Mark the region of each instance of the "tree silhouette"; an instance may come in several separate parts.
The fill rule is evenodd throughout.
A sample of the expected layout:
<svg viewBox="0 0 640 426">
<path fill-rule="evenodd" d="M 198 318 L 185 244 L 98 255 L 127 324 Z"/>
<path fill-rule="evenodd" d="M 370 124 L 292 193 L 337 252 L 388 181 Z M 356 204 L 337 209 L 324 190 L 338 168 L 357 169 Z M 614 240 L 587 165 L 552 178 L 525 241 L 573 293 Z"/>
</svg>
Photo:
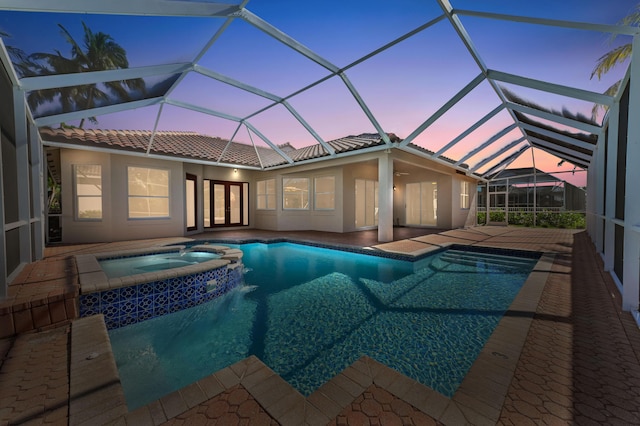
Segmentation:
<svg viewBox="0 0 640 426">
<path fill-rule="evenodd" d="M 630 58 L 632 50 L 632 43 L 628 42 L 613 49 L 599 58 L 591 74 L 591 80 L 595 76 L 600 80 L 602 76 L 608 72 L 617 65 L 623 63 Z M 631 26 L 640 24 L 640 3 L 635 6 L 635 9 L 622 19 L 619 23 L 619 25 Z M 618 80 L 603 93 L 613 97 L 617 92 L 622 80 Z M 600 110 L 606 111 L 607 107 L 599 104 L 594 104 L 592 111 L 592 119 L 595 120 Z M 616 33 L 610 37 L 609 42 L 612 44 L 616 37 Z"/>
<path fill-rule="evenodd" d="M 58 24 L 65 39 L 71 46 L 71 57 L 67 58 L 58 50 L 53 53 L 34 53 L 29 56 L 28 69 L 28 75 L 40 75 L 65 74 L 129 68 L 126 51 L 107 34 L 102 32 L 94 32 L 83 22 L 84 35 L 82 47 L 64 26 Z M 37 90 L 29 93 L 28 101 L 32 110 L 41 105 L 58 101 L 63 111 L 70 111 L 90 109 L 108 102 L 113 103 L 113 96 L 119 101 L 130 101 L 132 91 L 146 93 L 145 81 L 141 79 L 131 79 L 94 84 Z M 85 119 L 81 119 L 79 127 L 83 127 Z M 89 120 L 96 122 L 95 116 Z"/>
</svg>

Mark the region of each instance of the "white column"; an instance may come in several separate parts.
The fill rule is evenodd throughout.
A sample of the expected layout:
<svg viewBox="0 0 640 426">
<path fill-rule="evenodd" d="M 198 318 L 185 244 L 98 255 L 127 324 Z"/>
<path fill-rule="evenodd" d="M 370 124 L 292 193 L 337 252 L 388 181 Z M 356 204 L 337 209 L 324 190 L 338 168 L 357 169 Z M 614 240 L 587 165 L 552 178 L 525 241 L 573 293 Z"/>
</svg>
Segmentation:
<svg viewBox="0 0 640 426">
<path fill-rule="evenodd" d="M 31 217 L 30 206 L 30 200 L 31 188 L 29 182 L 30 178 L 29 157 L 29 141 L 27 135 L 26 103 L 25 94 L 22 90 L 14 89 L 14 112 L 16 153 L 18 202 L 18 216 L 21 223 L 19 231 L 20 245 L 20 264 L 31 263 L 31 228 L 30 221 Z"/>
<path fill-rule="evenodd" d="M 630 70 L 630 78 L 629 111 L 626 168 L 626 187 L 624 217 L 624 257 L 622 306 L 625 311 L 637 311 L 639 306 L 640 286 L 640 193 L 637 186 L 640 181 L 640 125 L 636 120 L 640 115 L 640 60 L 640 36 L 635 35 L 633 41 Z"/>
<path fill-rule="evenodd" d="M 595 233 L 591 237 L 595 244 L 597 252 L 604 253 L 604 240 L 603 235 L 604 221 L 598 216 L 604 215 L 605 199 L 604 201 L 605 191 L 604 183 L 606 178 L 604 174 L 605 168 L 605 136 L 601 132 L 595 151 L 595 164 L 590 165 L 587 176 L 587 187 L 588 191 L 594 185 L 594 189 L 588 192 L 588 198 L 595 198 L 595 203 L 588 203 L 589 209 L 587 213 L 592 213 L 593 223 L 590 233 Z M 590 210 L 592 208 L 595 210 Z"/>
<path fill-rule="evenodd" d="M 5 200 L 4 194 L 3 159 L 2 152 L 0 149 L 0 225 L 2 225 L 2 231 L 0 235 L 0 299 L 5 298 L 8 293 L 7 271 L 6 252 L 6 234 L 4 230 L 5 220 L 4 208 Z"/>
<path fill-rule="evenodd" d="M 45 230 L 44 205 L 45 190 L 44 185 L 45 180 L 44 175 L 43 152 L 37 126 L 30 122 L 30 160 L 31 168 L 30 172 L 31 176 L 31 191 L 33 202 L 32 222 L 33 224 L 32 235 L 34 247 L 35 260 L 43 259 L 44 254 L 44 234 Z"/>
<path fill-rule="evenodd" d="M 486 216 L 484 225 L 488 225 L 490 220 L 490 198 L 489 194 L 490 186 L 490 182 L 487 182 L 486 191 L 487 200 L 486 203 Z"/>
<path fill-rule="evenodd" d="M 393 160 L 389 154 L 382 153 L 378 160 L 379 199 L 378 202 L 378 238 L 379 242 L 388 242 L 393 241 Z"/>
<path fill-rule="evenodd" d="M 606 190 L 606 197 L 604 201 L 605 222 L 604 257 L 603 259 L 605 271 L 612 271 L 614 267 L 615 239 L 615 223 L 612 221 L 615 217 L 616 183 L 618 139 L 618 133 L 620 106 L 618 102 L 614 102 L 609 111 L 609 121 L 607 151 Z"/>
</svg>

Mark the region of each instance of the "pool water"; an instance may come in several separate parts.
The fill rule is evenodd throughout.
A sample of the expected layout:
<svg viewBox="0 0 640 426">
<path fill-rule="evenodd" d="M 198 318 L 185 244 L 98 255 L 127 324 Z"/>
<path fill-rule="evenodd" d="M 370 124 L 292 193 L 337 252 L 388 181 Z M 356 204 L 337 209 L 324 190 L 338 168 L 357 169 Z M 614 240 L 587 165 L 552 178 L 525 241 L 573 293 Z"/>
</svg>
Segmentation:
<svg viewBox="0 0 640 426">
<path fill-rule="evenodd" d="M 452 396 L 497 324 L 535 265 L 537 260 L 451 250 L 444 251 L 416 262 L 411 262 L 286 243 L 241 245 L 246 272 L 244 285 L 211 302 L 180 312 L 110 331 L 111 342 L 129 407 L 135 409 L 246 357 L 254 354 L 304 395 L 308 395 L 363 355 L 367 355 L 448 396 Z"/>
<path fill-rule="evenodd" d="M 150 272 L 182 267 L 215 259 L 220 258 L 219 254 L 209 252 L 189 251 L 182 250 L 178 252 L 152 254 L 102 260 L 98 262 L 108 278 L 116 278 Z"/>
</svg>

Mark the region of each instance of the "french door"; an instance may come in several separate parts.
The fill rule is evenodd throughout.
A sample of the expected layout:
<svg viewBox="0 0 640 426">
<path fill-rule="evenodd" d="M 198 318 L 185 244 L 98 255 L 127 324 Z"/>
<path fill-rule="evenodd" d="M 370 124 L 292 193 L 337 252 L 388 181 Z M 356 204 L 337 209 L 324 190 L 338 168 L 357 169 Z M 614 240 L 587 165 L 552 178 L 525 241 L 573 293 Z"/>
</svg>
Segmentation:
<svg viewBox="0 0 640 426">
<path fill-rule="evenodd" d="M 205 180 L 204 184 L 205 222 L 205 227 L 242 226 L 248 224 L 248 183 L 244 182 L 212 181 Z"/>
</svg>

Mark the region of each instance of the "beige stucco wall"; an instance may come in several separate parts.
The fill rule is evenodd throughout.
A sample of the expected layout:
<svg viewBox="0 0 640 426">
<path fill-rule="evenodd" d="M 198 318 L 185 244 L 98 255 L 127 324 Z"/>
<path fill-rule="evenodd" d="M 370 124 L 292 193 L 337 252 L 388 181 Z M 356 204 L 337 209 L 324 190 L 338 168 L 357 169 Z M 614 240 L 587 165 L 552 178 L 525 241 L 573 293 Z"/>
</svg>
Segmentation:
<svg viewBox="0 0 640 426">
<path fill-rule="evenodd" d="M 254 226 L 260 229 L 279 230 L 283 231 L 292 230 L 317 230 L 331 232 L 343 232 L 343 211 L 344 189 L 342 168 L 334 166 L 324 167 L 317 167 L 310 165 L 276 171 L 255 173 L 255 181 L 270 179 L 276 179 L 276 205 L 275 210 L 259 210 L 255 208 L 255 191 L 251 197 L 254 215 Z M 308 178 L 310 183 L 310 192 L 309 209 L 293 210 L 283 208 L 283 201 L 282 182 L 284 178 Z M 314 178 L 333 176 L 335 180 L 335 208 L 331 210 L 316 210 L 313 196 Z"/>
<path fill-rule="evenodd" d="M 184 209 L 183 166 L 182 162 L 166 161 L 136 156 L 128 156 L 89 151 L 60 149 L 62 192 L 62 240 L 66 243 L 73 243 L 126 240 L 152 238 L 181 235 L 184 233 Z M 127 183 L 127 166 L 151 167 L 168 170 L 170 178 L 169 198 L 170 202 L 169 211 L 170 217 L 166 219 L 128 219 Z M 73 170 L 74 164 L 98 164 L 102 166 L 102 196 L 103 218 L 96 221 L 79 220 L 75 218 L 75 196 Z"/>
<path fill-rule="evenodd" d="M 471 209 L 460 209 L 460 180 L 471 181 L 471 201 L 475 202 L 476 185 L 474 180 L 459 174 L 447 166 L 395 150 L 389 155 L 381 151 L 264 172 L 173 161 L 92 151 L 61 149 L 62 196 L 63 208 L 62 224 L 63 241 L 71 243 L 120 240 L 189 235 L 222 228 L 203 228 L 203 179 L 238 182 L 247 182 L 249 186 L 249 228 L 286 231 L 291 230 L 314 230 L 332 232 L 349 232 L 357 230 L 355 226 L 355 179 L 378 180 L 378 159 L 390 155 L 399 162 L 400 167 L 410 165 L 412 172 L 407 175 L 394 176 L 393 224 L 405 226 L 405 184 L 414 182 L 435 181 L 438 186 L 438 213 L 437 228 L 447 229 L 465 226 Z M 127 166 L 153 167 L 170 170 L 170 219 L 128 219 L 127 214 Z M 103 177 L 103 219 L 99 221 L 81 221 L 74 218 L 73 164 L 101 164 Z M 282 180 L 286 177 L 304 177 L 310 179 L 310 208 L 306 210 L 283 210 Z M 335 176 L 335 210 L 314 210 L 313 188 L 314 179 L 326 176 Z M 197 230 L 186 232 L 185 181 L 186 174 L 197 175 Z M 272 178 L 276 180 L 276 210 L 257 210 L 255 189 L 257 181 Z"/>
</svg>

